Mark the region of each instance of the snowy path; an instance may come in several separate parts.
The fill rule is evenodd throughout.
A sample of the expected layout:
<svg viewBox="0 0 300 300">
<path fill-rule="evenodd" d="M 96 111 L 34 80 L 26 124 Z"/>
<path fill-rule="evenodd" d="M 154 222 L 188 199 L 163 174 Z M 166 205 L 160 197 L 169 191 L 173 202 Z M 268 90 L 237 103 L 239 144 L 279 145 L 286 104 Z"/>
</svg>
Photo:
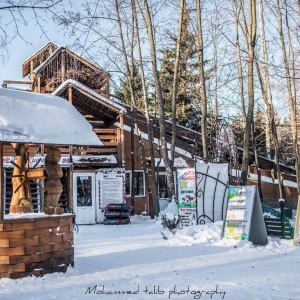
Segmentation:
<svg viewBox="0 0 300 300">
<path fill-rule="evenodd" d="M 6 279 L 0 279 L 0 299 L 37 299 L 98 299 L 102 300 L 119 299 L 137 300 L 224 299 L 231 300 L 250 299 L 255 300 L 266 299 L 300 299 L 300 248 L 291 246 L 291 241 L 281 241 L 274 239 L 265 247 L 253 247 L 252 243 L 220 240 L 221 228 L 222 224 L 218 223 L 208 226 L 195 226 L 178 231 L 175 236 L 167 240 L 162 239 L 161 233 L 162 227 L 154 222 L 135 217 L 130 225 L 118 226 L 106 226 L 102 225 L 84 226 L 79 226 L 79 233 L 75 233 L 75 268 L 70 268 L 65 274 L 59 273 L 46 275 L 40 278 L 33 277 L 16 280 Z M 112 295 L 105 293 L 118 293 Z"/>
</svg>

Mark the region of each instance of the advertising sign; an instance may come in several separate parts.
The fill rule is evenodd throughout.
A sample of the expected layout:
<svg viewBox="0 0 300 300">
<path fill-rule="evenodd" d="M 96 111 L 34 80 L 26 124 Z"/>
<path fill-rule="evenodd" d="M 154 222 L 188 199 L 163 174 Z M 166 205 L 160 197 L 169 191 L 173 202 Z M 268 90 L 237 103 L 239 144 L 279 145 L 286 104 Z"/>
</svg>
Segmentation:
<svg viewBox="0 0 300 300">
<path fill-rule="evenodd" d="M 186 220 L 187 225 L 196 224 L 196 213 L 197 209 L 196 205 L 195 184 L 195 168 L 185 168 L 177 170 L 178 186 L 178 198 L 179 214 L 181 218 Z"/>
<path fill-rule="evenodd" d="M 236 186 L 232 187 L 229 187 L 227 209 L 223 232 L 223 236 L 224 238 L 240 240 L 248 240 L 256 244 L 265 245 L 268 241 L 262 210 L 258 193 L 255 186 Z"/>
<path fill-rule="evenodd" d="M 246 186 L 243 187 L 230 187 L 228 194 L 228 204 L 226 218 L 224 233 L 224 238 L 232 238 L 240 240 L 244 240 L 248 238 L 249 230 L 250 219 L 252 212 L 254 200 L 254 189 L 250 189 Z"/>
<path fill-rule="evenodd" d="M 293 244 L 297 246 L 300 246 L 300 196 L 299 194 L 298 199 L 296 214 L 295 224 L 294 231 L 294 240 Z"/>
</svg>

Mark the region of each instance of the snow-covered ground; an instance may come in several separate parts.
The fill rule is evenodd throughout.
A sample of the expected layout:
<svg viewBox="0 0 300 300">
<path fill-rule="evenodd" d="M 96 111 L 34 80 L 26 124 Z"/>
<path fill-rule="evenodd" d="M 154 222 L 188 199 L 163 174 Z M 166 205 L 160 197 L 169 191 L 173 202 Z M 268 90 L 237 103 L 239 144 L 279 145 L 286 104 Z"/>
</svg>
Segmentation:
<svg viewBox="0 0 300 300">
<path fill-rule="evenodd" d="M 20 299 L 24 300 L 43 299 L 93 299 L 108 300 L 113 299 L 144 300 L 217 299 L 236 300 L 249 299 L 253 300 L 264 299 L 300 299 L 300 248 L 292 245 L 292 241 L 269 238 L 269 243 L 265 246 L 254 246 L 248 241 L 239 242 L 228 240 L 221 240 L 222 222 L 199 226 L 193 226 L 179 230 L 174 236 L 169 232 L 164 232 L 170 239 L 164 240 L 161 233 L 163 229 L 159 223 L 142 216 L 134 216 L 130 225 L 113 226 L 97 225 L 80 225 L 78 233 L 74 233 L 75 245 L 75 268 L 69 268 L 65 274 L 61 273 L 48 274 L 42 277 L 30 277 L 14 280 L 5 278 L 0 280 L 0 299 Z"/>
</svg>

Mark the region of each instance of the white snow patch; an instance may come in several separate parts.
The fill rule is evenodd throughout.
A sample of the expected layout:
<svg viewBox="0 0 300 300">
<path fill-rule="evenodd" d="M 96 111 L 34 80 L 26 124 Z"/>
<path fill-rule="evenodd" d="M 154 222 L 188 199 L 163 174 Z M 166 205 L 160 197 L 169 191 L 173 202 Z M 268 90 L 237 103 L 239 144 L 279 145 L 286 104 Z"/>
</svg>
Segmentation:
<svg viewBox="0 0 300 300">
<path fill-rule="evenodd" d="M 61 273 L 48 274 L 43 277 L 29 277 L 15 280 L 4 278 L 0 280 L 0 299 L 37 299 L 41 300 L 56 299 L 78 300 L 85 299 L 116 300 L 191 300 L 197 298 L 189 292 L 182 292 L 181 295 L 169 292 L 194 291 L 212 291 L 225 292 L 224 300 L 238 300 L 259 299 L 266 300 L 297 299 L 300 292 L 300 286 L 294 283 L 299 279 L 300 255 L 300 248 L 292 246 L 292 240 L 269 239 L 269 243 L 265 246 L 254 246 L 248 241 L 221 240 L 222 222 L 186 227 L 179 231 L 170 239 L 164 240 L 161 235 L 162 225 L 142 216 L 131 216 L 131 224 L 120 226 L 90 225 L 79 225 L 79 232 L 74 234 L 75 262 L 75 268 L 69 268 L 65 274 Z M 222 299 L 221 294 L 202 293 L 200 300 L 217 299 Z M 102 290 L 106 292 L 135 291 L 138 294 L 118 294 L 112 295 L 100 294 Z M 93 292 L 89 294 L 88 290 L 95 287 L 98 294 Z M 154 294 L 158 287 L 164 293 Z"/>
</svg>

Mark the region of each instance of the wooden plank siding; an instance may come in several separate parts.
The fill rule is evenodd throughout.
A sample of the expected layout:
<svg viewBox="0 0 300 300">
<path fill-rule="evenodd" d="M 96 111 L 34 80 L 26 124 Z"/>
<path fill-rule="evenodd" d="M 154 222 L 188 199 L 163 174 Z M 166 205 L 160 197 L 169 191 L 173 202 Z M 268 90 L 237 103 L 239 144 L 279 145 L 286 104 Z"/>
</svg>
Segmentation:
<svg viewBox="0 0 300 300">
<path fill-rule="evenodd" d="M 39 276 L 49 273 L 56 272 L 65 272 L 69 266 L 74 266 L 73 223 L 73 215 L 66 215 L 64 216 L 58 216 L 30 218 L 6 220 L 1 220 L 0 227 L 0 278 L 6 277 L 11 278 L 19 278 L 32 275 Z"/>
</svg>

